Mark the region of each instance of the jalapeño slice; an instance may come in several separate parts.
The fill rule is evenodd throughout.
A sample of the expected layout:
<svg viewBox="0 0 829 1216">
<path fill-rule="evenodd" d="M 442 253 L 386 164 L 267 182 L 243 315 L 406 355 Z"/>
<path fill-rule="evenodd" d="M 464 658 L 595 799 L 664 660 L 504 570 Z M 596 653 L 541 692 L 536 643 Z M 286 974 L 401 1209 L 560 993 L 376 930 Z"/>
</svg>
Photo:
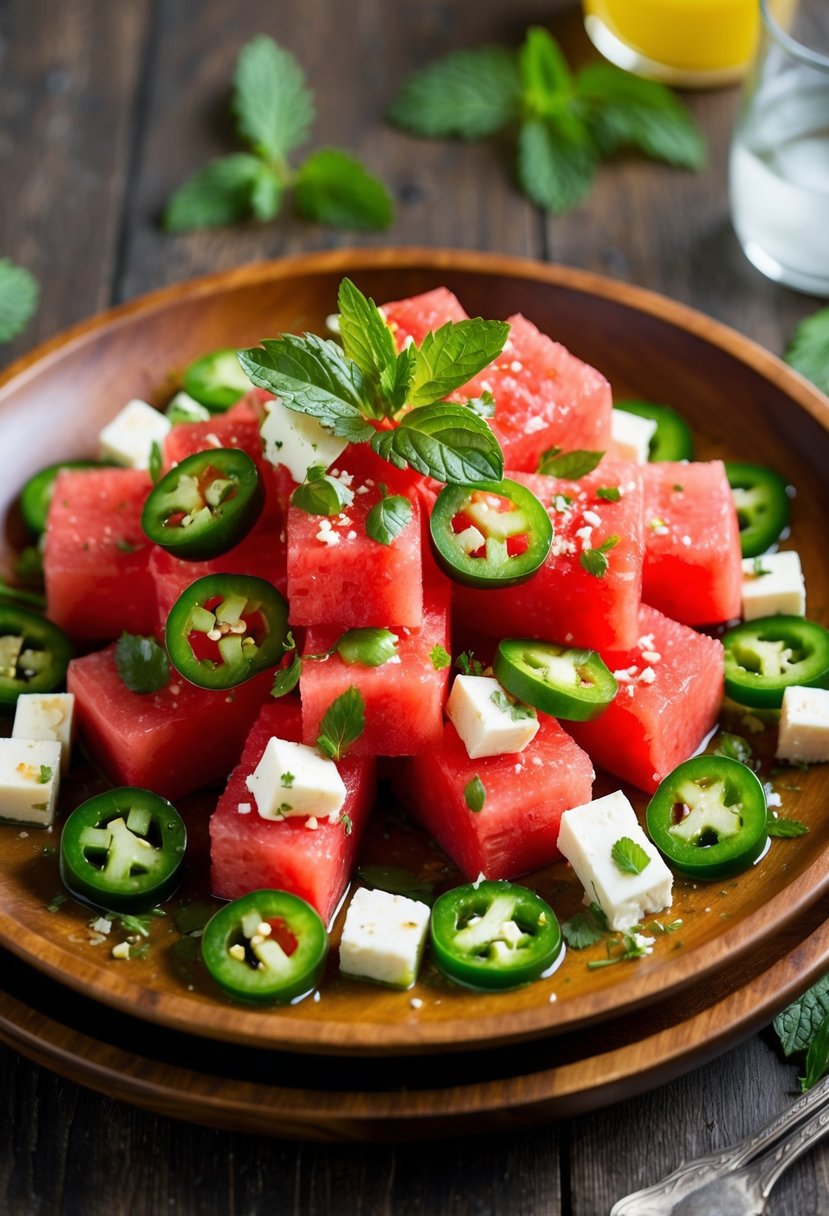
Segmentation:
<svg viewBox="0 0 829 1216">
<path fill-rule="evenodd" d="M 150 539 L 178 557 L 190 560 L 205 560 L 221 555 L 237 544 L 254 525 L 264 507 L 264 493 L 256 465 L 248 454 L 238 449 L 226 448 L 198 452 L 184 459 L 166 474 L 152 490 L 144 506 L 141 521 L 145 533 Z"/>
<path fill-rule="evenodd" d="M 615 402 L 615 408 L 634 415 L 654 421 L 657 428 L 649 443 L 648 462 L 672 462 L 693 459 L 693 440 L 689 426 L 678 412 L 663 404 L 632 400 Z"/>
<path fill-rule="evenodd" d="M 28 529 L 36 535 L 45 531 L 48 514 L 54 491 L 55 482 L 59 473 L 64 470 L 72 470 L 111 467 L 111 462 L 91 460 L 71 460 L 56 463 L 41 469 L 28 480 L 21 491 L 19 502 L 21 514 Z"/>
<path fill-rule="evenodd" d="M 726 757 L 701 755 L 681 764 L 661 782 L 648 806 L 646 814 L 648 831 L 653 841 L 674 869 L 685 876 L 696 879 L 716 879 L 735 874 L 747 868 L 762 854 L 767 842 L 765 793 L 756 775 L 740 762 Z"/>
<path fill-rule="evenodd" d="M 725 467 L 737 515 L 740 532 L 741 549 L 743 557 L 754 557 L 765 553 L 782 535 L 789 523 L 789 499 L 785 480 L 776 472 L 763 466 L 742 462 L 726 462 Z"/>
<path fill-rule="evenodd" d="M 437 561 L 452 580 L 486 589 L 516 585 L 529 579 L 544 562 L 552 544 L 553 531 L 549 516 L 540 501 L 526 487 L 506 479 L 474 488 L 455 485 L 446 486 L 437 497 L 430 519 L 430 532 Z"/>
<path fill-rule="evenodd" d="M 253 576 L 230 574 L 213 574 L 197 580 L 186 589 L 173 606 L 167 620 L 165 639 L 170 661 L 183 677 L 196 686 L 213 689 L 230 688 L 277 664 L 282 657 L 287 636 L 287 604 L 283 596 L 267 581 Z"/>
<path fill-rule="evenodd" d="M 202 957 L 213 979 L 231 995 L 247 1001 L 287 1003 L 306 995 L 316 987 L 323 971 L 328 949 L 328 939 L 323 922 L 314 908 L 298 896 L 278 890 L 259 890 L 242 897 L 219 910 L 207 924 L 202 937 Z"/>
<path fill-rule="evenodd" d="M 153 907 L 168 897 L 176 887 L 187 841 L 186 827 L 176 809 L 164 798 L 148 790 L 135 787 L 121 787 L 90 798 L 69 815 L 63 829 L 60 848 L 60 869 L 62 881 L 72 895 L 82 901 L 107 910 L 141 912 Z"/>
<path fill-rule="evenodd" d="M 72 656 L 72 646 L 68 637 L 57 625 L 38 614 L 8 600 L 0 600 L 0 704 L 13 705 L 21 693 L 36 693 L 53 691 L 64 683 L 68 664 Z"/>
<path fill-rule="evenodd" d="M 596 651 L 570 647 L 553 643 L 520 638 L 501 640 L 493 661 L 495 675 L 502 685 L 517 698 L 552 716 L 573 721 L 587 721 L 601 714 L 615 697 L 618 687 L 616 680 Z"/>
<path fill-rule="evenodd" d="M 722 638 L 725 655 L 725 689 L 728 696 L 741 705 L 762 708 L 780 708 L 786 688 L 792 685 L 823 688 L 829 688 L 829 630 L 817 623 L 798 616 L 781 614 L 747 621 L 729 630 Z"/>
<path fill-rule="evenodd" d="M 562 936 L 558 921 L 549 905 L 535 893 L 519 885 L 504 881 L 482 881 L 446 891 L 434 904 L 431 922 L 431 943 L 437 964 L 446 975 L 467 986 L 484 989 L 509 989 L 528 983 L 540 977 L 561 955 Z"/>
<path fill-rule="evenodd" d="M 227 348 L 208 353 L 191 363 L 185 370 L 183 376 L 183 386 L 186 393 L 196 401 L 214 412 L 224 412 L 252 388 L 252 384 L 240 366 L 235 349 Z"/>
</svg>

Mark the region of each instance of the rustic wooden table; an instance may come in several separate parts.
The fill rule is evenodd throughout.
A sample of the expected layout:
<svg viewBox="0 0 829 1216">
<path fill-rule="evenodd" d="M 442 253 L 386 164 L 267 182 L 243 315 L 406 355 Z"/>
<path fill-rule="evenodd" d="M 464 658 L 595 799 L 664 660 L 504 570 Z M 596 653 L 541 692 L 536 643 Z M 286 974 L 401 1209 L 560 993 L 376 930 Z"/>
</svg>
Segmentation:
<svg viewBox="0 0 829 1216">
<path fill-rule="evenodd" d="M 269 33 L 299 56 L 316 91 L 319 111 L 313 142 L 350 148 L 387 181 L 397 203 L 397 220 L 388 235 L 358 237 L 359 244 L 423 244 L 494 250 L 587 268 L 665 293 L 709 313 L 779 353 L 794 324 L 818 303 L 765 282 L 744 260 L 727 221 L 726 152 L 740 91 L 724 90 L 687 98 L 710 139 L 710 165 L 697 176 L 628 158 L 607 166 L 588 202 L 563 218 L 545 219 L 513 188 L 505 150 L 493 142 L 467 145 L 414 142 L 383 124 L 382 115 L 403 75 L 445 51 L 487 41 L 517 42 L 529 24 L 548 24 L 577 63 L 592 56 L 571 0 L 423 0 L 414 7 L 373 0 L 286 2 L 202 0 L 0 0 L 0 250 L 33 270 L 43 286 L 41 310 L 22 338 L 2 352 L 5 361 L 95 310 L 177 280 L 263 258 L 350 244 L 355 238 L 289 219 L 186 237 L 167 237 L 157 224 L 162 203 L 191 170 L 234 146 L 225 102 L 237 50 L 257 32 Z M 142 1112 L 87 1092 L 0 1048 L 0 1212 L 156 1216 L 160 1213 L 390 1213 L 407 1216 L 477 1213 L 590 1216 L 607 1212 L 616 1198 L 670 1170 L 682 1156 L 693 1156 L 742 1136 L 788 1103 L 796 1084 L 794 1067 L 782 1063 L 763 1033 L 708 1066 L 640 1098 L 562 1124 L 424 1146 L 309 1146 L 211 1131 Z M 829 1145 L 800 1163 L 777 1187 L 770 1211 L 800 1216 L 829 1210 Z"/>
</svg>

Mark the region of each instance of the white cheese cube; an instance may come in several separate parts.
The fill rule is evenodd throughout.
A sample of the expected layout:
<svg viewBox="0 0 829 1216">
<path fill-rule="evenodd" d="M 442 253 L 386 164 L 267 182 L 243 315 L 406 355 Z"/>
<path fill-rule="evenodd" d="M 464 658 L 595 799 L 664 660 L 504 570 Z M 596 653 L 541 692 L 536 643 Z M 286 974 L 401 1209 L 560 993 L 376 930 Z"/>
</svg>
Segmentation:
<svg viewBox="0 0 829 1216">
<path fill-rule="evenodd" d="M 354 894 L 347 912 L 340 945 L 340 968 L 344 973 L 374 980 L 397 988 L 410 988 L 416 979 L 430 918 L 430 908 L 424 903 L 384 891 L 359 888 Z"/>
<path fill-rule="evenodd" d="M 584 904 L 596 901 L 604 912 L 611 930 L 626 930 L 639 923 L 644 915 L 659 912 L 671 906 L 673 877 L 658 851 L 639 824 L 633 807 L 621 790 L 565 812 L 562 816 L 557 847 L 573 867 L 585 890 Z M 620 871 L 611 855 L 612 846 L 625 836 L 641 847 L 650 859 L 638 875 Z"/>
<path fill-rule="evenodd" d="M 17 739 L 40 740 L 56 740 L 61 746 L 61 773 L 65 775 L 69 768 L 74 721 L 75 694 L 67 693 L 22 694 L 18 697 L 11 737 Z"/>
<path fill-rule="evenodd" d="M 776 757 L 790 762 L 817 763 L 829 761 L 829 690 L 792 686 L 785 689 L 782 703 Z"/>
<path fill-rule="evenodd" d="M 743 578 L 742 587 L 743 618 L 749 620 L 779 613 L 805 616 L 806 606 L 805 584 L 799 556 L 795 551 L 784 551 L 746 559 L 742 563 Z"/>
<path fill-rule="evenodd" d="M 61 743 L 51 740 L 28 740 L 5 738 L 0 740 L 0 820 L 50 827 L 53 821 L 60 780 Z"/>
<path fill-rule="evenodd" d="M 532 740 L 540 727 L 534 711 L 511 698 L 494 677 L 459 675 L 455 679 L 446 707 L 446 713 L 464 744 L 470 759 L 521 752 Z"/>
<path fill-rule="evenodd" d="M 99 448 L 101 457 L 123 465 L 139 469 L 149 468 L 153 442 L 162 447 L 171 426 L 170 420 L 143 400 L 134 399 L 129 401 L 115 417 L 99 434 Z"/>
<path fill-rule="evenodd" d="M 258 812 L 262 818 L 277 820 L 293 816 L 318 817 L 337 815 L 345 802 L 347 791 L 336 765 L 333 761 L 320 755 L 315 748 L 271 737 L 255 770 L 246 780 L 247 787 L 254 797 Z"/>
<path fill-rule="evenodd" d="M 611 434 L 614 450 L 614 456 L 641 464 L 647 463 L 650 443 L 657 429 L 657 423 L 653 420 L 613 408 L 611 414 Z"/>
<path fill-rule="evenodd" d="M 273 464 L 286 466 L 296 482 L 302 483 L 310 466 L 329 467 L 341 454 L 348 444 L 346 440 L 333 434 L 322 426 L 314 417 L 291 410 L 279 401 L 275 400 L 262 426 L 261 431 L 266 459 Z"/>
<path fill-rule="evenodd" d="M 211 416 L 210 411 L 187 393 L 182 390 L 175 394 L 166 407 L 165 414 L 172 423 L 208 421 Z"/>
</svg>

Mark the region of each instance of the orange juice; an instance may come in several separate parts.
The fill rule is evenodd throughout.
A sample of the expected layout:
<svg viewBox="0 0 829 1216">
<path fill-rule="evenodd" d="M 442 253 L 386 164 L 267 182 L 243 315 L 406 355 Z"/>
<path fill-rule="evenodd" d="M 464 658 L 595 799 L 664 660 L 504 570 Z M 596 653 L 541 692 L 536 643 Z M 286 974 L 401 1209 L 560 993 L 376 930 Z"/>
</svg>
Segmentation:
<svg viewBox="0 0 829 1216">
<path fill-rule="evenodd" d="M 584 0 L 585 22 L 588 34 L 605 57 L 629 70 L 679 84 L 698 85 L 725 83 L 741 75 L 752 55 L 759 30 L 759 0 Z"/>
</svg>

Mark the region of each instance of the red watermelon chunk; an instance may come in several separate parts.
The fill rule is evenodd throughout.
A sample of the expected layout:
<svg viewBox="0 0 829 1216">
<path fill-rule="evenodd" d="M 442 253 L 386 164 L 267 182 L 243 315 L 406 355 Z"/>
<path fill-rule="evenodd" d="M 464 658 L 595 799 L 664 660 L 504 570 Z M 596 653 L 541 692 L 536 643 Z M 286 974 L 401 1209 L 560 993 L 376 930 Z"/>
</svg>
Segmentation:
<svg viewBox="0 0 829 1216">
<path fill-rule="evenodd" d="M 449 673 L 448 668 L 437 670 L 431 656 L 435 646 L 450 650 L 449 623 L 450 593 L 448 582 L 436 572 L 425 587 L 423 625 L 418 629 L 394 629 L 398 637 L 398 661 L 390 661 L 378 667 L 347 665 L 336 653 L 324 661 L 304 662 L 300 685 L 303 713 L 303 740 L 311 745 L 319 735 L 322 717 L 334 700 L 352 685 L 358 688 L 365 702 L 366 729 L 350 750 L 353 755 L 409 756 L 437 742 L 443 733 L 443 709 L 446 698 Z M 341 636 L 342 629 L 329 627 L 312 627 L 306 632 L 305 654 L 314 654 L 329 650 Z"/>
<path fill-rule="evenodd" d="M 548 508 L 555 532 L 551 551 L 543 567 L 527 582 L 507 589 L 481 590 L 455 584 L 454 609 L 457 630 L 462 633 L 466 624 L 493 637 L 529 636 L 598 649 L 625 649 L 635 644 L 639 634 L 638 612 L 640 603 L 643 554 L 641 473 L 632 463 L 603 460 L 596 470 L 575 483 L 537 474 L 513 473 L 514 479 L 529 488 Z M 596 549 L 615 536 L 619 540 L 607 553 L 607 570 L 601 578 L 590 574 L 580 562 L 587 546 Z M 621 496 L 617 502 L 598 497 L 598 490 L 619 487 Z"/>
<path fill-rule="evenodd" d="M 421 627 L 423 616 L 423 593 L 419 477 L 398 470 L 374 454 L 366 445 L 351 445 L 337 464 L 336 472 L 347 480 L 354 495 L 353 503 L 338 516 L 327 519 L 290 506 L 288 514 L 287 584 L 291 623 L 299 625 L 335 625 L 341 632 L 348 627 Z M 393 494 L 408 496 L 413 508 L 411 520 L 388 546 L 373 540 L 366 533 L 366 519 L 372 507 L 381 499 L 381 482 Z M 337 537 L 332 544 L 324 538 Z"/>
<path fill-rule="evenodd" d="M 272 678 L 269 672 L 232 690 L 213 691 L 197 688 L 174 673 L 168 685 L 155 693 L 142 695 L 131 692 L 121 680 L 114 662 L 114 645 L 70 662 L 67 679 L 68 692 L 75 693 L 79 728 L 91 752 L 116 783 L 145 787 L 172 799 L 224 779 L 239 758 L 246 736 L 269 693 Z"/>
<path fill-rule="evenodd" d="M 717 720 L 723 693 L 723 649 L 720 642 L 672 620 L 643 604 L 639 620 L 639 644 L 625 652 L 605 653 L 603 657 L 621 685 L 615 699 L 602 715 L 590 722 L 567 724 L 575 740 L 590 753 L 594 763 L 646 792 L 653 792 L 661 780 L 680 763 L 695 753 Z"/>
<path fill-rule="evenodd" d="M 395 788 L 415 819 L 425 827 L 470 880 L 481 874 L 493 879 L 511 879 L 550 863 L 559 855 L 556 846 L 561 816 L 566 809 L 591 801 L 594 770 L 590 758 L 552 718 L 539 713 L 540 728 L 532 742 L 520 753 L 469 760 L 465 747 L 451 724 L 446 725 L 441 743 L 403 763 L 399 769 Z M 464 790 L 477 775 L 487 792 L 482 811 L 472 812 L 467 804 Z"/>
<path fill-rule="evenodd" d="M 49 617 L 76 639 L 93 640 L 115 639 L 124 631 L 146 635 L 154 630 L 155 618 L 155 593 L 148 567 L 151 545 L 140 524 L 141 512 L 152 483 L 145 470 L 104 468 L 63 471 L 59 474 L 47 521 L 44 572 Z"/>
<path fill-rule="evenodd" d="M 411 339 L 419 346 L 428 332 L 435 331 L 448 322 L 455 322 L 466 319 L 468 315 L 454 294 L 445 287 L 440 287 L 426 293 L 385 304 L 381 309 L 400 349 Z"/>
<path fill-rule="evenodd" d="M 255 889 L 283 889 L 304 898 L 317 909 L 326 925 L 331 921 L 348 883 L 356 858 L 356 851 L 374 799 L 374 760 L 347 757 L 337 765 L 348 793 L 340 821 L 333 824 L 322 818 L 316 830 L 307 828 L 305 819 L 296 817 L 280 821 L 262 819 L 245 781 L 256 767 L 271 736 L 299 743 L 302 732 L 300 707 L 294 697 L 265 705 L 251 730 L 240 763 L 232 773 L 210 822 L 212 892 L 220 898 L 235 899 Z"/>
<path fill-rule="evenodd" d="M 689 625 L 703 625 L 735 619 L 742 614 L 742 557 L 737 517 L 723 462 L 717 460 L 704 463 L 654 463 L 644 466 L 644 509 L 645 559 L 643 577 L 643 598 L 651 605 L 676 620 Z"/>
</svg>

